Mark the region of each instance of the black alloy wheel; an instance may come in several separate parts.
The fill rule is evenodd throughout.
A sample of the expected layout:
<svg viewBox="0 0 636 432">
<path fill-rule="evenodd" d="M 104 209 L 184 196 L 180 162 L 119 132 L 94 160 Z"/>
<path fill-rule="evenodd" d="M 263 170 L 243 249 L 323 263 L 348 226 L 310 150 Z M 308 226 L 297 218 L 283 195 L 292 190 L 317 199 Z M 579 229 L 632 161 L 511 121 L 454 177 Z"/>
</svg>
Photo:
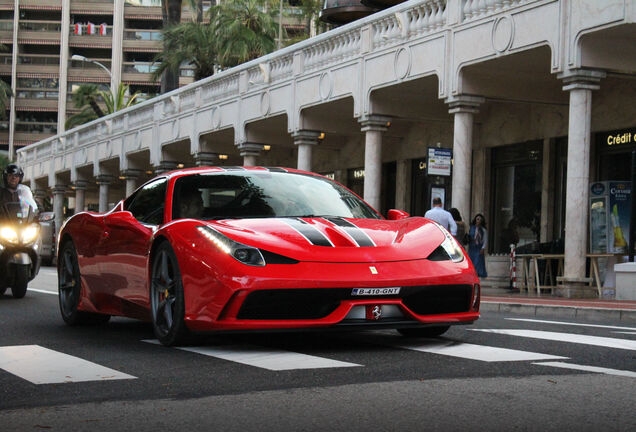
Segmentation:
<svg viewBox="0 0 636 432">
<path fill-rule="evenodd" d="M 451 326 L 436 326 L 432 327 L 408 328 L 402 328 L 398 329 L 398 332 L 405 336 L 410 337 L 426 337 L 431 338 L 440 336 L 448 330 Z"/>
<path fill-rule="evenodd" d="M 152 266 L 150 295 L 151 299 L 152 320 L 154 332 L 160 343 L 166 346 L 170 346 L 183 343 L 190 339 L 191 335 L 184 322 L 185 312 L 185 304 L 182 280 L 176 255 L 168 242 L 163 242 L 157 249 L 154 255 Z"/>
<path fill-rule="evenodd" d="M 95 324 L 106 323 L 110 319 L 110 315 L 98 314 L 79 311 L 78 308 L 80 298 L 81 280 L 76 251 L 72 241 L 68 240 L 61 247 L 58 263 L 58 295 L 60 310 L 63 320 L 69 325 L 73 326 L 83 324 Z"/>
</svg>

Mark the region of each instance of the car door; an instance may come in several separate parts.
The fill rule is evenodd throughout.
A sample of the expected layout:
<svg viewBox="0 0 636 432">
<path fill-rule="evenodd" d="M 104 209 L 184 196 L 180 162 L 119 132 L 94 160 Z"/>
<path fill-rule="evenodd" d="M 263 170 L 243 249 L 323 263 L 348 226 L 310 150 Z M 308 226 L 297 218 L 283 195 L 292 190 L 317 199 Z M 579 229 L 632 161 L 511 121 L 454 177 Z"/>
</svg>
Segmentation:
<svg viewBox="0 0 636 432">
<path fill-rule="evenodd" d="M 104 285 L 103 299 L 113 309 L 124 315 L 141 318 L 145 318 L 149 305 L 149 295 L 147 285 L 147 261 L 153 235 L 157 228 L 163 224 L 167 178 L 159 178 L 145 185 L 125 201 L 122 211 L 115 211 L 104 216 L 105 232 L 99 248 L 101 253 L 100 266 L 101 275 L 109 282 Z"/>
</svg>

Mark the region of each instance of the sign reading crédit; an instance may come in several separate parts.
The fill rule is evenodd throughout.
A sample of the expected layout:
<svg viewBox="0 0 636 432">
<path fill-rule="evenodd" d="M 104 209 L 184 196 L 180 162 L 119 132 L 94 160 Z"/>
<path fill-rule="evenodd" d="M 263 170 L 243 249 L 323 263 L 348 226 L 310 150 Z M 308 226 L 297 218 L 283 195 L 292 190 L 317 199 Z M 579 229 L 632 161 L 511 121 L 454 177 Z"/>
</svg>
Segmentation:
<svg viewBox="0 0 636 432">
<path fill-rule="evenodd" d="M 636 129 L 634 130 L 620 131 L 607 134 L 603 141 L 609 146 L 612 146 L 626 144 L 631 144 L 636 143 Z"/>
</svg>

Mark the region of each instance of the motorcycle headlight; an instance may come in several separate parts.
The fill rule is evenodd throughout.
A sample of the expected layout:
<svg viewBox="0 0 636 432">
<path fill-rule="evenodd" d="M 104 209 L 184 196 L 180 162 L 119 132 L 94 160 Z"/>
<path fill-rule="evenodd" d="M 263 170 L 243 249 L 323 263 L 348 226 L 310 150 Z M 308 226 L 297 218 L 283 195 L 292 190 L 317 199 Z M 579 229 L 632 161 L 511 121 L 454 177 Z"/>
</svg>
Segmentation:
<svg viewBox="0 0 636 432">
<path fill-rule="evenodd" d="M 10 227 L 6 226 L 5 226 L 1 228 L 0 229 L 0 238 L 5 241 L 12 244 L 16 244 L 20 241 L 19 240 L 18 234 L 16 230 Z"/>
<path fill-rule="evenodd" d="M 22 232 L 22 243 L 27 244 L 34 242 L 37 238 L 39 234 L 39 226 L 34 224 L 25 228 Z"/>
<path fill-rule="evenodd" d="M 227 237 L 214 229 L 207 226 L 198 226 L 197 228 L 201 234 L 215 244 L 219 249 L 228 254 L 238 261 L 244 264 L 254 266 L 265 266 L 265 261 L 259 249 L 239 243 Z"/>
</svg>

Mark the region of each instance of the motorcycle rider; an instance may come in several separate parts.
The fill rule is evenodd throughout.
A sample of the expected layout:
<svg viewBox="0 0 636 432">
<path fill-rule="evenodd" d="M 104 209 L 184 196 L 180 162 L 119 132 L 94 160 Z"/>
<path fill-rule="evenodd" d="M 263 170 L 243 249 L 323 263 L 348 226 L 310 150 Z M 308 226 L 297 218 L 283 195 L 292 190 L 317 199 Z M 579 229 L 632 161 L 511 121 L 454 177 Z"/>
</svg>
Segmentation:
<svg viewBox="0 0 636 432">
<path fill-rule="evenodd" d="M 37 205 L 29 187 L 21 184 L 24 176 L 23 170 L 17 164 L 10 164 L 5 167 L 2 174 L 3 182 L 3 187 L 0 187 L 0 219 L 7 217 L 5 209 L 5 204 L 11 202 L 19 202 L 21 197 L 25 201 L 33 208 L 33 212 L 37 212 Z"/>
</svg>

